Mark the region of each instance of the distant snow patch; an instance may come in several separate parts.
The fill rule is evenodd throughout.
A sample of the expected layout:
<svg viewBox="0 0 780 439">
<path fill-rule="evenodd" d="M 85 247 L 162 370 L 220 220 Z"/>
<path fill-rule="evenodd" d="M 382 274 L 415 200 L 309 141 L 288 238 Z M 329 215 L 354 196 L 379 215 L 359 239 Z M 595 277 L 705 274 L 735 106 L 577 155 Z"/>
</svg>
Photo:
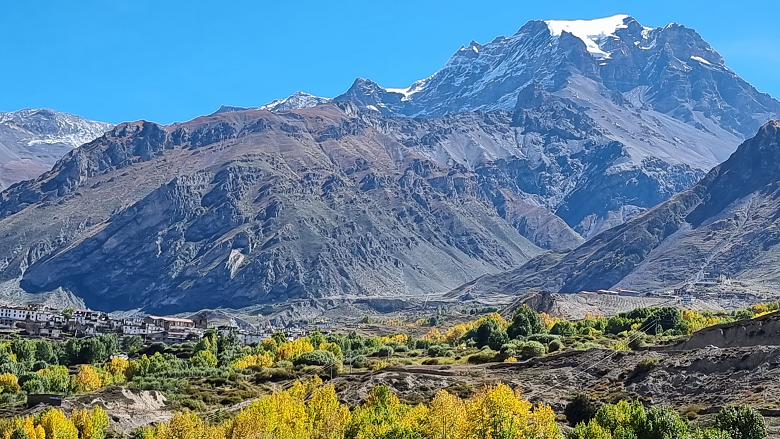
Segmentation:
<svg viewBox="0 0 780 439">
<path fill-rule="evenodd" d="M 704 64 L 711 65 L 713 65 L 708 61 L 700 57 L 694 56 L 689 57 L 693 60 L 698 61 Z"/>
</svg>

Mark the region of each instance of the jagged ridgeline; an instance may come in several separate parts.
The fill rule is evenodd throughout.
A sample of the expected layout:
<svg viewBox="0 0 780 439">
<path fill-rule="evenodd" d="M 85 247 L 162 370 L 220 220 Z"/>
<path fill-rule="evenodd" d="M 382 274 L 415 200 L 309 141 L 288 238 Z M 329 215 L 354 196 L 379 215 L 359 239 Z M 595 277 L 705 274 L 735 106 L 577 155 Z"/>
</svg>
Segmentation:
<svg viewBox="0 0 780 439">
<path fill-rule="evenodd" d="M 602 240 L 602 234 L 695 184 L 768 119 L 780 113 L 780 103 L 752 87 L 724 65 L 722 57 L 694 31 L 679 25 L 648 29 L 626 15 L 584 22 L 531 21 L 514 35 L 460 48 L 439 72 L 404 89 L 390 89 L 361 78 L 344 94 L 332 100 L 299 93 L 256 110 L 225 106 L 213 114 L 168 127 L 141 121 L 118 125 L 99 138 L 71 152 L 40 177 L 14 185 L 0 195 L 0 281 L 34 294 L 64 288 L 96 308 L 180 311 L 230 305 L 235 307 L 300 298 L 414 297 L 445 292 L 477 278 L 517 268 L 546 250 L 567 251 Z M 565 281 L 568 289 L 584 284 Z"/>
</svg>

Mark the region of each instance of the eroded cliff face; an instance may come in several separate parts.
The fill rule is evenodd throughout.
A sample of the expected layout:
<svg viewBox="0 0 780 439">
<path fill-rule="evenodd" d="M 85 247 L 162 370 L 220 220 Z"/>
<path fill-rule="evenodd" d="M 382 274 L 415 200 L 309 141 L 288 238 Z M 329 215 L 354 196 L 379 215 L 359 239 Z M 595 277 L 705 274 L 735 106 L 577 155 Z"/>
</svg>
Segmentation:
<svg viewBox="0 0 780 439">
<path fill-rule="evenodd" d="M 699 349 L 709 346 L 720 348 L 760 346 L 780 346 L 780 311 L 770 314 L 752 319 L 717 325 L 697 331 L 687 340 L 671 348 L 677 350 L 686 350 Z"/>
</svg>

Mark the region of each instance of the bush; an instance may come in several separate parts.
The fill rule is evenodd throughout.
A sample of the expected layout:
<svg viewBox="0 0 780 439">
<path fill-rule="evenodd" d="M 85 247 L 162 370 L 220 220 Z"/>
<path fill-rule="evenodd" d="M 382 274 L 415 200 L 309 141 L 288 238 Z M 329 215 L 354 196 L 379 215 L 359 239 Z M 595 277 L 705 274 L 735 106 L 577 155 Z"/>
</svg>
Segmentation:
<svg viewBox="0 0 780 439">
<path fill-rule="evenodd" d="M 521 349 L 521 354 L 525 359 L 543 356 L 546 354 L 546 347 L 539 342 L 535 341 L 528 341 Z"/>
<path fill-rule="evenodd" d="M 526 339 L 529 341 L 536 341 L 543 344 L 548 344 L 555 340 L 560 340 L 560 337 L 558 335 L 544 334 L 533 334 Z"/>
<path fill-rule="evenodd" d="M 597 411 L 597 408 L 586 394 L 580 393 L 565 407 L 564 411 L 568 424 L 573 427 L 582 422 L 588 422 L 593 419 Z"/>
<path fill-rule="evenodd" d="M 281 361 L 277 361 L 274 365 L 274 368 L 281 369 L 291 370 L 294 366 L 292 362 L 285 360 L 279 360 Z"/>
<path fill-rule="evenodd" d="M 292 379 L 296 377 L 295 373 L 289 369 L 283 368 L 267 368 L 255 374 L 255 382 L 274 381 L 284 381 Z"/>
<path fill-rule="evenodd" d="M 367 359 L 365 356 L 361 355 L 357 355 L 357 356 L 345 360 L 345 363 L 350 364 L 354 367 L 361 368 L 362 368 L 366 367 Z"/>
<path fill-rule="evenodd" d="M 634 371 L 636 373 L 644 373 L 648 372 L 657 366 L 658 366 L 659 362 L 658 358 L 654 357 L 644 357 L 636 364 Z"/>
<path fill-rule="evenodd" d="M 394 350 L 391 346 L 385 345 L 379 348 L 376 352 L 376 356 L 381 357 L 387 357 L 393 354 Z"/>
<path fill-rule="evenodd" d="M 628 341 L 628 347 L 632 350 L 636 350 L 644 345 L 646 337 L 644 333 L 640 331 L 632 331 L 628 333 L 629 343 Z"/>
<path fill-rule="evenodd" d="M 334 353 L 326 350 L 316 350 L 304 353 L 295 358 L 293 362 L 295 366 L 303 365 L 310 366 L 321 366 L 332 365 L 336 363 L 337 359 Z"/>
<path fill-rule="evenodd" d="M 428 355 L 431 357 L 442 357 L 453 356 L 452 351 L 448 347 L 441 345 L 433 345 L 428 348 Z"/>
<path fill-rule="evenodd" d="M 550 330 L 550 333 L 556 335 L 569 336 L 573 335 L 577 333 L 577 328 L 575 324 L 571 322 L 565 320 L 563 321 L 556 322 Z"/>
<path fill-rule="evenodd" d="M 471 364 L 481 364 L 491 362 L 498 361 L 497 357 L 496 352 L 490 349 L 484 349 L 476 353 L 467 357 L 467 362 Z"/>
<path fill-rule="evenodd" d="M 564 346 L 563 342 L 559 340 L 554 340 L 549 343 L 548 348 L 548 352 L 556 352 L 561 350 L 565 347 Z"/>
<path fill-rule="evenodd" d="M 438 365 L 439 363 L 439 362 L 438 358 L 429 358 L 422 361 L 423 366 L 424 365 Z"/>
<path fill-rule="evenodd" d="M 760 413 L 754 409 L 744 405 L 739 406 L 729 406 L 723 409 L 716 417 L 716 427 L 721 430 L 728 432 L 732 439 L 765 439 L 767 436 L 767 428 L 764 420 Z"/>
<path fill-rule="evenodd" d="M 637 436 L 641 438 L 656 439 L 687 438 L 690 431 L 690 427 L 689 423 L 670 408 L 654 407 L 646 411 L 646 417 L 645 422 L 638 423 Z"/>
</svg>

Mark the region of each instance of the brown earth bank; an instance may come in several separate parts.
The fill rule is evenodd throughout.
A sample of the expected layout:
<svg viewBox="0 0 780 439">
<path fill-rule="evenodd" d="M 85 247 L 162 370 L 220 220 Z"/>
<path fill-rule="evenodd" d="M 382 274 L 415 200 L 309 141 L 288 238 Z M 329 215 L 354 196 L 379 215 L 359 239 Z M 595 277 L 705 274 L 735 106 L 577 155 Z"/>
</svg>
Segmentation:
<svg viewBox="0 0 780 439">
<path fill-rule="evenodd" d="M 574 350 L 522 362 L 506 363 L 397 366 L 369 373 L 341 375 L 333 380 L 341 399 L 351 405 L 361 402 L 375 385 L 385 384 L 391 387 L 401 399 L 411 403 L 428 402 L 440 388 L 466 398 L 487 384 L 501 382 L 522 390 L 524 396 L 532 402 L 550 404 L 558 414 L 562 414 L 567 403 L 578 393 L 583 392 L 599 403 L 614 403 L 622 399 L 639 399 L 649 406 L 670 406 L 702 423 L 724 406 L 735 403 L 745 403 L 760 410 L 771 426 L 780 422 L 780 383 L 776 380 L 780 370 L 780 347 L 756 347 L 717 349 L 699 349 L 688 351 L 615 351 L 603 349 Z M 657 364 L 645 372 L 636 366 L 641 362 L 653 364 L 657 359 Z M 780 437 L 780 430 L 772 430 L 772 437 Z"/>
</svg>

